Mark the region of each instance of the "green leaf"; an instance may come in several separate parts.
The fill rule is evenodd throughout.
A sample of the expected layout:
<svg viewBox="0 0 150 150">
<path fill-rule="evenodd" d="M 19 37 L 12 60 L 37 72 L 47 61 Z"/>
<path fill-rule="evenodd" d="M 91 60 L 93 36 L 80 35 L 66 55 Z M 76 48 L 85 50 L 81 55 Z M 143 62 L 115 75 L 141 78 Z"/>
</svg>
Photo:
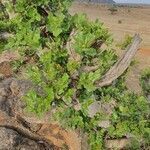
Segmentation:
<svg viewBox="0 0 150 150">
<path fill-rule="evenodd" d="M 70 105 L 71 104 L 73 95 L 75 91 L 75 89 L 69 89 L 65 94 L 63 97 L 63 101 L 68 105 Z"/>
<path fill-rule="evenodd" d="M 63 94 L 65 89 L 68 87 L 69 81 L 69 77 L 67 73 L 64 73 L 66 74 L 62 74 L 64 75 L 55 82 L 57 83 L 54 83 L 54 87 L 56 91 L 57 94 L 59 95 Z"/>
<path fill-rule="evenodd" d="M 69 60 L 67 64 L 67 68 L 68 70 L 71 74 L 75 72 L 77 68 L 78 69 L 80 65 L 79 63 L 81 62 L 77 62 L 73 60 Z"/>
<path fill-rule="evenodd" d="M 55 16 L 51 13 L 50 12 L 48 18 L 48 22 L 47 26 L 49 31 L 52 32 L 55 37 L 59 36 L 60 33 L 62 33 L 62 24 L 64 20 L 65 16 L 63 14 L 59 14 L 59 16 Z"/>
<path fill-rule="evenodd" d="M 38 67 L 37 66 L 33 66 L 29 68 L 28 67 L 27 73 L 28 77 L 34 82 L 38 84 L 42 81 L 41 78 L 41 73 Z"/>
</svg>

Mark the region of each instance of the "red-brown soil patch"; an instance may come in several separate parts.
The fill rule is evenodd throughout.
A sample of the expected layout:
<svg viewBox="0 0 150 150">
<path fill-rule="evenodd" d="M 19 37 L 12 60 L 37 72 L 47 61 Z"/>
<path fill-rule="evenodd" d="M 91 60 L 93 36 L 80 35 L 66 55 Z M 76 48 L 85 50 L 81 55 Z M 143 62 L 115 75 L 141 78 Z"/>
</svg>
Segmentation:
<svg viewBox="0 0 150 150">
<path fill-rule="evenodd" d="M 137 93 L 141 93 L 142 91 L 140 84 L 140 79 L 142 71 L 147 68 L 150 68 L 150 48 L 140 48 L 136 55 L 135 60 L 138 62 L 134 65 L 133 65 L 128 73 L 126 81 L 127 87 L 130 88 L 128 89 Z"/>
<path fill-rule="evenodd" d="M 145 57 L 149 57 L 150 59 L 150 48 L 141 48 L 138 53 L 139 57 L 141 54 L 141 58 L 143 55 Z"/>
</svg>

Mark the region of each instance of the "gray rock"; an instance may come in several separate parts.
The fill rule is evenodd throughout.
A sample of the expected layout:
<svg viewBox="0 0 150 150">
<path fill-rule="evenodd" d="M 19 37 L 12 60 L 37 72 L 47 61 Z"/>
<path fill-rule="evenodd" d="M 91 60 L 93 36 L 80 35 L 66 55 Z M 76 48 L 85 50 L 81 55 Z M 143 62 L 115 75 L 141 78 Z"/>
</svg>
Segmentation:
<svg viewBox="0 0 150 150">
<path fill-rule="evenodd" d="M 25 117 L 23 110 L 25 106 L 24 102 L 21 99 L 24 94 L 31 88 L 37 90 L 35 89 L 39 90 L 29 81 L 24 80 L 20 80 L 13 78 L 8 78 L 1 81 L 0 82 L 0 111 L 4 112 L 7 116 L 12 117 L 14 116 L 13 110 L 14 111 L 15 109 L 15 113 L 22 115 Z M 53 148 L 53 146 L 49 145 L 45 145 L 45 143 L 40 143 L 37 141 L 32 140 L 22 135 L 18 132 L 10 128 L 8 128 L 0 127 L 0 150 L 52 150 Z M 40 128 L 40 125 L 34 125 L 26 123 L 25 125 L 35 132 Z"/>
<path fill-rule="evenodd" d="M 88 108 L 88 116 L 92 118 L 97 114 L 95 113 L 98 113 L 100 111 L 101 107 L 101 103 L 98 101 L 96 101 L 92 103 Z"/>
<path fill-rule="evenodd" d="M 113 100 L 109 102 L 103 102 L 103 103 L 99 101 L 96 101 L 91 104 L 88 108 L 88 116 L 92 118 L 97 114 L 95 113 L 102 113 L 107 115 L 105 116 L 110 116 L 113 112 L 114 108 L 116 105 L 116 104 L 115 100 Z"/>
<path fill-rule="evenodd" d="M 44 147 L 39 143 L 32 140 L 28 139 L 27 138 L 20 135 L 15 131 L 11 129 L 7 129 L 2 127 L 0 129 L 0 150 L 45 150 L 45 147 Z M 47 150 L 51 150 L 53 149 L 49 147 Z"/>
<path fill-rule="evenodd" d="M 113 112 L 115 105 L 116 107 L 116 103 L 113 99 L 112 101 L 103 103 L 101 107 L 101 112 L 102 112 L 108 116 L 110 116 Z"/>
<path fill-rule="evenodd" d="M 7 96 L 7 92 L 6 92 L 5 88 L 1 87 L 0 90 L 0 96 L 5 97 L 3 96 Z"/>
<path fill-rule="evenodd" d="M 14 142 L 18 135 L 17 132 L 13 131 L 14 130 L 4 128 L 0 128 L 0 150 L 9 150 L 13 149 L 13 148 L 15 144 L 15 142 Z"/>
<path fill-rule="evenodd" d="M 111 124 L 112 123 L 108 120 L 103 120 L 105 121 L 100 121 L 98 124 L 99 127 L 104 128 L 109 128 Z"/>
</svg>

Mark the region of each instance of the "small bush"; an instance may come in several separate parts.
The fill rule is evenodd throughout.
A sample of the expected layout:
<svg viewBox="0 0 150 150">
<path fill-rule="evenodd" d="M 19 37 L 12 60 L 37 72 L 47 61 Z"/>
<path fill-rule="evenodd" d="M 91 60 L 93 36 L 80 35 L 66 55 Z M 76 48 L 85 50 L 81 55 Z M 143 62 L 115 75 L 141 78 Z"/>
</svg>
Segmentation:
<svg viewBox="0 0 150 150">
<path fill-rule="evenodd" d="M 145 69 L 142 74 L 141 79 L 141 84 L 143 91 L 143 93 L 146 95 L 144 96 L 149 96 L 150 94 L 150 69 Z"/>
<path fill-rule="evenodd" d="M 128 13 L 132 12 L 131 11 L 128 7 Z"/>
<path fill-rule="evenodd" d="M 119 47 L 123 50 L 124 50 L 131 44 L 133 37 L 129 35 L 125 35 L 124 41 L 122 43 L 117 45 Z"/>
<path fill-rule="evenodd" d="M 118 10 L 116 6 L 113 6 L 108 9 L 111 13 L 113 16 Z"/>
<path fill-rule="evenodd" d="M 122 24 L 122 20 L 118 20 L 118 24 Z"/>
</svg>

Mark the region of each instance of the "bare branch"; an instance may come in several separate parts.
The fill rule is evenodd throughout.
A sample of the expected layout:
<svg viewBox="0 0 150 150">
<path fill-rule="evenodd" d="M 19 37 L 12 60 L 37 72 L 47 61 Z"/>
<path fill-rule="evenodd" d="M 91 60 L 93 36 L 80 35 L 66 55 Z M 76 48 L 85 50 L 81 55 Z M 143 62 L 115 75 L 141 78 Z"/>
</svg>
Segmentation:
<svg viewBox="0 0 150 150">
<path fill-rule="evenodd" d="M 135 35 L 132 41 L 131 45 L 129 45 L 126 49 L 126 51 L 122 56 L 110 70 L 98 81 L 96 81 L 96 86 L 99 87 L 107 86 L 109 85 L 120 76 L 124 73 L 124 72 L 129 66 L 138 49 L 139 45 L 140 44 L 142 40 L 138 34 L 135 34 Z"/>
<path fill-rule="evenodd" d="M 76 53 L 73 47 L 74 41 L 74 36 L 78 33 L 74 30 L 73 29 L 70 35 L 68 42 L 67 40 L 66 48 L 68 52 L 69 56 L 69 59 L 72 60 L 77 61 L 77 62 L 81 61 L 81 57 L 80 54 Z"/>
<path fill-rule="evenodd" d="M 99 67 L 99 65 L 94 65 L 96 66 L 83 66 L 81 69 L 82 71 L 88 73 L 92 71 L 96 71 Z"/>
</svg>

